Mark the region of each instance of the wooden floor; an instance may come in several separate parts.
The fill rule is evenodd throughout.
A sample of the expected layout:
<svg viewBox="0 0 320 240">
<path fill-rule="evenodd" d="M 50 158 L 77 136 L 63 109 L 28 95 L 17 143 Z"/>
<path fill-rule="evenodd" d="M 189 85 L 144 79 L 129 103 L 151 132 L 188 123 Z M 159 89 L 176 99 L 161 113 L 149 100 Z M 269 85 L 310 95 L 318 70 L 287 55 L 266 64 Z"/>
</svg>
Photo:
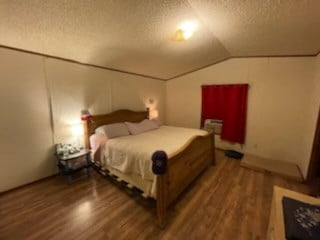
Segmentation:
<svg viewBox="0 0 320 240">
<path fill-rule="evenodd" d="M 152 203 L 130 195 L 96 173 L 89 180 L 84 177 L 69 186 L 63 177 L 59 176 L 16 190 L 0 196 L 0 239 L 118 239 L 132 239 L 136 240 L 145 239 L 209 239 L 236 240 L 265 239 L 271 202 L 273 184 L 302 192 L 308 191 L 305 186 L 263 173 L 241 168 L 239 161 L 225 158 L 221 152 L 217 152 L 217 165 L 205 171 L 172 208 L 172 213 L 165 229 L 159 229 L 155 221 L 155 208 Z"/>
</svg>

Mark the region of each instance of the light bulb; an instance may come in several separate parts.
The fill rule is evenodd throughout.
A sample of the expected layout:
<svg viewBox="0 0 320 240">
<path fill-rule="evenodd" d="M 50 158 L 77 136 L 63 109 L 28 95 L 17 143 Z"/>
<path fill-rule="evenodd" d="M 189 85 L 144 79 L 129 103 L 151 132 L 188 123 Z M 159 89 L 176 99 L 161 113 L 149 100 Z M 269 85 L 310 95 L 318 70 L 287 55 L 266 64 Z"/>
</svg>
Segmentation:
<svg viewBox="0 0 320 240">
<path fill-rule="evenodd" d="M 187 21 L 182 23 L 178 26 L 178 30 L 176 32 L 174 39 L 177 41 L 183 41 L 188 39 L 192 37 L 197 28 L 197 23 L 194 21 Z"/>
</svg>

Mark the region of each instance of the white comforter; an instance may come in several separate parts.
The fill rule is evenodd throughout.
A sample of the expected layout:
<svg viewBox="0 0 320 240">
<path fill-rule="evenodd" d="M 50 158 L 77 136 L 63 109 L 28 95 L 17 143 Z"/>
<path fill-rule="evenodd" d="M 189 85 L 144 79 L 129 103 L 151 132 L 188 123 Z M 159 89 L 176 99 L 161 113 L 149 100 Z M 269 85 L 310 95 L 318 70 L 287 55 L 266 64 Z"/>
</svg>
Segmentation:
<svg viewBox="0 0 320 240">
<path fill-rule="evenodd" d="M 197 129 L 183 128 L 167 126 L 161 126 L 160 128 L 137 135 L 133 135 L 111 139 L 107 141 L 105 151 L 104 166 L 114 168 L 124 173 L 134 173 L 139 175 L 146 180 L 154 180 L 154 175 L 152 172 L 152 163 L 151 158 L 153 153 L 158 150 L 162 150 L 166 152 L 169 158 L 173 156 L 185 148 L 185 146 L 189 144 L 191 140 L 197 136 L 203 136 L 207 134 L 207 132 L 202 130 Z"/>
</svg>

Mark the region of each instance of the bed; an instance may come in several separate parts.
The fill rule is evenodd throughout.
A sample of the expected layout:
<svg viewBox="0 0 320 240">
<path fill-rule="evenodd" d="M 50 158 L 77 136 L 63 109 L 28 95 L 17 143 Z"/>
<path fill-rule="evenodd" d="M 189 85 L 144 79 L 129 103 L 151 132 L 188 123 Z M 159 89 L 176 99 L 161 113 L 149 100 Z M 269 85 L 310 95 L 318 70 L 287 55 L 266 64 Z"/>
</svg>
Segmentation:
<svg viewBox="0 0 320 240">
<path fill-rule="evenodd" d="M 197 176 L 206 169 L 209 165 L 215 165 L 214 140 L 214 135 L 197 129 L 179 128 L 167 126 L 161 126 L 159 129 L 137 135 L 126 136 L 113 139 L 107 142 L 106 153 L 106 161 L 102 164 L 101 168 L 110 172 L 114 175 L 118 176 L 144 192 L 145 195 L 156 200 L 158 220 L 160 226 L 164 226 L 169 207 Z M 84 120 L 85 142 L 85 147 L 90 148 L 90 137 L 98 127 L 108 124 L 126 122 L 139 122 L 149 117 L 148 111 L 143 111 L 139 112 L 127 110 L 119 110 L 108 114 L 91 116 L 89 120 Z M 166 156 L 165 160 L 161 154 L 156 150 L 162 150 Z"/>
</svg>

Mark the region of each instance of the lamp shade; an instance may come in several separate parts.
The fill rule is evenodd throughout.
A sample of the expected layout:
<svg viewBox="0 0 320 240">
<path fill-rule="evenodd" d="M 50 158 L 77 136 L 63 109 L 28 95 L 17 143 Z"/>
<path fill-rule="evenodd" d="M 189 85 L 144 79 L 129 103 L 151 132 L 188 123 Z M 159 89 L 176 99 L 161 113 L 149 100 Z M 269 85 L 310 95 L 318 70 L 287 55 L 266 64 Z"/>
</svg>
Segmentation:
<svg viewBox="0 0 320 240">
<path fill-rule="evenodd" d="M 73 136 L 78 137 L 83 135 L 83 127 L 81 123 L 74 123 L 76 124 L 72 124 L 71 127 L 71 131 Z"/>
<path fill-rule="evenodd" d="M 159 115 L 158 110 L 154 109 L 155 110 L 150 110 L 149 115 L 149 119 L 157 119 Z"/>
</svg>

